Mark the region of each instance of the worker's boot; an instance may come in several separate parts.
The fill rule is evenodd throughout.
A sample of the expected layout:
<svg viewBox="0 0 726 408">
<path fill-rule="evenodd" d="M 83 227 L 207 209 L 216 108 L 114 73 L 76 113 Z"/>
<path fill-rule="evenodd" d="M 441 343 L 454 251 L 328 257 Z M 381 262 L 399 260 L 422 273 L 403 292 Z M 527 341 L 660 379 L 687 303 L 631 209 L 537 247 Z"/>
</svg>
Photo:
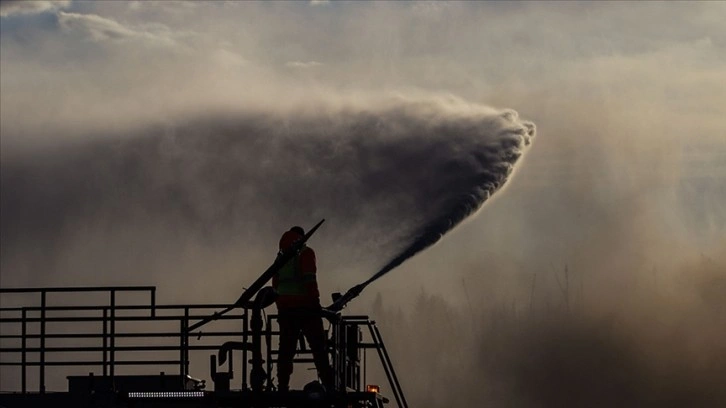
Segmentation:
<svg viewBox="0 0 726 408">
<path fill-rule="evenodd" d="M 278 375 L 278 384 L 277 388 L 279 392 L 288 392 L 289 390 L 289 376 L 286 377 Z"/>
<path fill-rule="evenodd" d="M 334 376 L 332 368 L 328 365 L 326 368 L 322 369 L 320 373 L 319 372 L 320 379 L 327 392 L 335 392 Z"/>
</svg>

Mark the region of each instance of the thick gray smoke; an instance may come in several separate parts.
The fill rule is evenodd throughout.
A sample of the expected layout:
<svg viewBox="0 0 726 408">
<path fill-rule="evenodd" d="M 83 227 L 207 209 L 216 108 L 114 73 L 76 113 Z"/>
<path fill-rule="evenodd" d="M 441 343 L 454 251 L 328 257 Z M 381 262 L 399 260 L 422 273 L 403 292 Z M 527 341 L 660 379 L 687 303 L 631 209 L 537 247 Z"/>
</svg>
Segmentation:
<svg viewBox="0 0 726 408">
<path fill-rule="evenodd" d="M 275 242 L 273 237 L 292 224 L 310 225 L 322 217 L 329 219 L 323 239 L 340 253 L 339 263 L 347 265 L 365 255 L 373 265 L 392 257 L 380 275 L 431 244 L 480 207 L 487 198 L 504 185 L 524 147 L 534 134 L 534 127 L 511 110 L 500 111 L 455 100 L 384 100 L 373 108 L 350 104 L 342 108 L 309 107 L 284 113 L 255 111 L 208 115 L 171 123 L 139 126 L 134 130 L 91 139 L 48 153 L 10 157 L 2 162 L 2 274 L 14 275 L 21 266 L 32 276 L 40 270 L 61 273 L 75 266 L 74 261 L 57 262 L 59 256 L 93 257 L 90 266 L 98 270 L 120 258 L 129 272 L 152 269 L 147 258 L 167 257 L 183 263 L 179 256 L 190 243 L 221 251 L 261 240 Z"/>
</svg>

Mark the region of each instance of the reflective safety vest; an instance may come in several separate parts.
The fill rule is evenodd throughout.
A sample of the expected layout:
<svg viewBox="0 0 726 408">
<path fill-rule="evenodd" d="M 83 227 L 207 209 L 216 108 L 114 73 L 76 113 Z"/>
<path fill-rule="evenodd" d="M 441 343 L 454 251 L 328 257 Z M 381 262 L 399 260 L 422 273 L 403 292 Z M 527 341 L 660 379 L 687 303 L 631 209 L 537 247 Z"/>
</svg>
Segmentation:
<svg viewBox="0 0 726 408">
<path fill-rule="evenodd" d="M 311 248 L 303 247 L 299 254 L 286 263 L 280 270 L 273 279 L 273 286 L 276 290 L 279 296 L 276 302 L 279 309 L 284 308 L 313 307 L 311 308 L 319 307 L 320 304 L 316 278 L 315 257 L 314 252 Z"/>
<path fill-rule="evenodd" d="M 316 282 L 315 272 L 309 273 L 303 273 L 300 267 L 300 259 L 302 252 L 308 250 L 305 246 L 302 251 L 296 256 L 290 260 L 282 267 L 278 273 L 277 286 L 277 292 L 279 296 L 294 295 L 308 295 L 306 284 Z"/>
</svg>

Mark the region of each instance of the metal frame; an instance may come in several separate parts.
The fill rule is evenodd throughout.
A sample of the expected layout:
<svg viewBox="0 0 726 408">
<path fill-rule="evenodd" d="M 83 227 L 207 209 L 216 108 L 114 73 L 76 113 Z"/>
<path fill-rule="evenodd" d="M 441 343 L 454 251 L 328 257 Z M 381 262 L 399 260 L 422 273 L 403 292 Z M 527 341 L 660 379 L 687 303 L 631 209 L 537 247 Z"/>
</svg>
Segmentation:
<svg viewBox="0 0 726 408">
<path fill-rule="evenodd" d="M 222 304 L 176 305 L 156 305 L 156 288 L 151 286 L 118 286 L 113 287 L 27 288 L 0 288 L 0 295 L 36 296 L 35 305 L 16 307 L 0 307 L 0 366 L 19 367 L 21 382 L 20 396 L 52 396 L 57 393 L 46 392 L 46 369 L 52 367 L 85 366 L 96 370 L 112 383 L 119 366 L 135 366 L 176 367 L 182 382 L 189 375 L 190 352 L 218 351 L 223 340 L 234 339 L 261 348 L 264 342 L 266 353 L 265 394 L 249 388 L 249 347 L 242 349 L 242 364 L 241 393 L 207 393 L 217 398 L 217 402 L 243 398 L 264 405 L 263 400 L 280 402 L 288 399 L 270 394 L 274 387 L 272 380 L 273 365 L 276 361 L 277 350 L 272 338 L 280 333 L 273 328 L 277 315 L 267 315 L 264 329 L 256 331 L 251 329 L 248 311 L 238 306 Z M 376 349 L 398 406 L 404 408 L 408 406 L 384 344 L 375 323 L 366 316 L 343 316 L 333 322 L 330 348 L 338 389 L 348 391 L 348 401 L 368 401 L 365 406 L 382 406 L 387 399 L 365 392 L 366 354 L 367 349 Z M 48 298 L 50 293 L 68 293 L 81 300 L 83 294 L 89 292 L 105 293 L 109 302 L 105 304 L 70 306 L 52 306 Z M 212 310 L 231 309 L 232 313 L 217 317 L 218 320 L 235 320 L 241 322 L 239 329 L 196 332 L 190 332 L 189 328 L 208 317 Z M 152 322 L 162 326 L 178 322 L 178 331 L 170 328 L 144 332 L 122 329 L 121 322 Z M 73 327 L 73 323 L 98 325 L 97 332 L 58 332 L 49 327 L 56 323 Z M 143 304 L 121 304 L 122 297 L 131 292 L 148 292 L 150 302 Z M 74 353 L 89 353 L 99 357 L 81 360 L 66 361 L 54 360 L 60 355 L 70 355 Z M 28 367 L 38 367 L 37 390 L 28 390 Z M 119 344 L 121 339 L 132 338 L 154 341 L 162 344 L 128 345 Z M 57 345 L 61 341 L 98 340 L 98 345 Z M 310 363 L 310 350 L 298 352 L 295 363 Z M 190 337 L 202 337 L 212 340 L 215 344 L 190 345 Z M 149 352 L 149 359 L 128 359 L 123 357 L 139 352 Z M 227 365 L 227 378 L 233 377 L 232 354 Z M 37 341 L 37 346 L 28 344 Z M 176 357 L 167 357 L 170 352 Z"/>
</svg>

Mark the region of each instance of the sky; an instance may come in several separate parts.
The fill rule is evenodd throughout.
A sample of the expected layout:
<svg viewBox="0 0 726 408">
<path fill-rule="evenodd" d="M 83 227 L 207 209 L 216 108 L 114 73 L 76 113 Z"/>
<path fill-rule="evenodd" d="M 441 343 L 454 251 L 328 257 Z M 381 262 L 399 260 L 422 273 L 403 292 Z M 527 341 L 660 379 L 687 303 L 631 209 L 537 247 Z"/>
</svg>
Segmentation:
<svg viewBox="0 0 726 408">
<path fill-rule="evenodd" d="M 360 300 L 363 306 L 377 294 L 409 311 L 422 290 L 443 297 L 458 308 L 485 299 L 526 299 L 535 272 L 542 287 L 557 293 L 557 275 L 567 264 L 602 310 L 636 307 L 625 298 L 654 283 L 672 289 L 667 305 L 698 297 L 698 288 L 726 280 L 726 97 L 726 2 L 174 2 L 1 1 L 0 6 L 0 158 L 2 162 L 1 286 L 138 284 L 159 286 L 162 300 L 200 302 L 236 298 L 238 291 L 272 260 L 280 230 L 289 224 L 311 226 L 322 217 L 330 218 L 311 243 L 319 255 L 321 292 L 341 291 L 373 275 L 429 215 L 426 186 L 446 187 L 444 160 L 426 160 L 430 153 L 476 146 L 447 135 L 443 123 L 468 136 L 465 125 L 479 117 L 496 118 L 508 110 L 516 111 L 515 125 L 535 124 L 537 131 L 507 181 L 480 209 L 436 244 L 371 286 Z M 683 271 L 703 258 L 720 266 L 703 275 Z M 365 173 L 372 163 L 390 163 L 383 173 Z M 385 127 L 367 128 L 361 117 L 372 117 Z"/>
<path fill-rule="evenodd" d="M 723 205 L 726 159 L 724 155 L 723 87 L 726 33 L 719 27 L 726 10 L 721 2 L 620 4 L 616 3 L 556 3 L 322 2 L 266 3 L 244 2 L 3 2 L 1 36 L 2 159 L 6 165 L 51 149 L 133 132 L 147 124 L 170 126 L 182 117 L 239 110 L 274 112 L 299 109 L 323 109 L 315 104 L 368 106 L 383 97 L 458 98 L 470 104 L 513 109 L 540 129 L 530 157 L 523 161 L 512 194 L 525 193 L 536 211 L 529 211 L 522 199 L 510 198 L 506 206 L 521 213 L 476 218 L 480 226 L 516 221 L 516 226 L 493 235 L 519 234 L 507 247 L 524 247 L 561 264 L 571 255 L 571 243 L 584 237 L 574 218 L 587 217 L 585 224 L 595 227 L 603 215 L 631 217 L 633 205 L 658 228 L 662 226 L 676 246 L 683 245 L 712 256 L 722 248 L 725 220 Z M 474 227 L 459 233 L 463 241 L 480 239 Z"/>
</svg>

